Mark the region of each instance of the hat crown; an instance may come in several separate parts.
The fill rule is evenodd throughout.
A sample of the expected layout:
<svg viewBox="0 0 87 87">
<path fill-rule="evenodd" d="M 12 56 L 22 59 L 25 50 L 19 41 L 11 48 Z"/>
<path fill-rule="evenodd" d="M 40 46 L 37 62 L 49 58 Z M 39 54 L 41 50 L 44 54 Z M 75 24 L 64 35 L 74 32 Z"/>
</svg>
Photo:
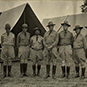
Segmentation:
<svg viewBox="0 0 87 87">
<path fill-rule="evenodd" d="M 5 23 L 5 28 L 8 29 L 12 28 L 11 27 L 9 23 L 7 23 L 6 25 Z"/>
<path fill-rule="evenodd" d="M 29 26 L 25 23 L 21 26 L 23 27 L 27 27 Z"/>
<path fill-rule="evenodd" d="M 51 21 L 49 22 L 48 23 L 47 27 L 56 25 Z"/>
<path fill-rule="evenodd" d="M 35 28 L 33 29 L 35 30 L 40 29 L 37 27 Z"/>
<path fill-rule="evenodd" d="M 80 28 L 80 25 L 76 25 L 75 28 Z"/>
<path fill-rule="evenodd" d="M 84 28 L 79 25 L 76 25 L 74 29 L 73 30 L 79 29 L 83 29 Z"/>
<path fill-rule="evenodd" d="M 68 24 L 68 21 L 64 21 L 64 24 Z"/>
<path fill-rule="evenodd" d="M 39 30 L 40 30 L 37 26 L 36 28 L 35 26 L 34 31 Z"/>
<path fill-rule="evenodd" d="M 37 27 L 36 28 L 35 27 L 33 31 L 36 32 L 34 31 L 39 30 L 41 33 L 41 29 Z"/>
<path fill-rule="evenodd" d="M 51 20 L 48 24 L 48 25 L 52 25 L 53 23 Z"/>
</svg>

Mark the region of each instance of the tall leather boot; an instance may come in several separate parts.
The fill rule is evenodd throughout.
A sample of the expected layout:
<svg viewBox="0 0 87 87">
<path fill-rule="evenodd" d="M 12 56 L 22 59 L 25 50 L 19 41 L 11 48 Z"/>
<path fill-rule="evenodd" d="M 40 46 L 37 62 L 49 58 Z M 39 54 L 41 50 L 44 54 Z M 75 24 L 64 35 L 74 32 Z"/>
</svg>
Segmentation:
<svg viewBox="0 0 87 87">
<path fill-rule="evenodd" d="M 76 66 L 75 69 L 76 70 L 76 74 L 75 78 L 78 78 L 79 76 L 79 66 Z"/>
<path fill-rule="evenodd" d="M 8 77 L 11 77 L 11 66 L 12 65 L 8 66 Z"/>
<path fill-rule="evenodd" d="M 23 71 L 23 64 L 24 63 L 20 64 L 20 74 L 21 72 L 20 77 L 23 77 L 24 72 Z"/>
<path fill-rule="evenodd" d="M 81 78 L 84 79 L 85 77 L 85 68 L 82 68 L 82 73 Z"/>
<path fill-rule="evenodd" d="M 36 76 L 36 65 L 32 65 L 33 72 L 33 76 Z"/>
<path fill-rule="evenodd" d="M 65 66 L 61 66 L 62 72 L 62 78 L 66 77 L 65 76 Z"/>
<path fill-rule="evenodd" d="M 46 65 L 46 77 L 45 78 L 51 77 L 50 76 L 50 65 Z"/>
<path fill-rule="evenodd" d="M 5 64 L 3 67 L 3 73 L 4 77 L 3 75 L 4 79 L 6 76 L 7 66 Z"/>
<path fill-rule="evenodd" d="M 52 78 L 55 79 L 57 78 L 55 76 L 56 72 L 56 65 L 53 65 L 52 70 Z"/>
<path fill-rule="evenodd" d="M 67 66 L 67 79 L 69 79 L 70 71 L 70 66 Z"/>
<path fill-rule="evenodd" d="M 23 64 L 20 64 L 20 72 L 22 76 L 23 73 Z"/>
<path fill-rule="evenodd" d="M 27 64 L 24 64 L 24 75 L 22 76 L 27 76 L 26 71 L 27 73 Z"/>
<path fill-rule="evenodd" d="M 39 76 L 41 67 L 41 65 L 38 65 L 37 68 L 37 76 Z"/>
</svg>

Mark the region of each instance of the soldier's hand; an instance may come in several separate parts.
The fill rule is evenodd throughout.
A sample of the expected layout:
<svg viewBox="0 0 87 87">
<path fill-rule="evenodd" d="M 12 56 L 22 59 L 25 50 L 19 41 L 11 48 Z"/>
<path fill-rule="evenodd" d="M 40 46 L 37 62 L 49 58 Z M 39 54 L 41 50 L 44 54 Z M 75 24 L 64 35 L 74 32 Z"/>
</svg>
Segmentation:
<svg viewBox="0 0 87 87">
<path fill-rule="evenodd" d="M 52 48 L 52 46 L 50 46 L 49 45 L 48 50 L 51 50 Z"/>
</svg>

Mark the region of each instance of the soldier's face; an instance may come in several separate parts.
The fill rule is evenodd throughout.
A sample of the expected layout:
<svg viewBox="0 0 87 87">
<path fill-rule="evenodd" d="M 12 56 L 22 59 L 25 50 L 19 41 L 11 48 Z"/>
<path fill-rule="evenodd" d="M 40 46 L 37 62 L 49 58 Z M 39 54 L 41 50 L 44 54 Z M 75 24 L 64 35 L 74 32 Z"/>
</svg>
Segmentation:
<svg viewBox="0 0 87 87">
<path fill-rule="evenodd" d="M 39 35 L 40 33 L 39 29 L 38 31 L 37 29 L 35 32 L 36 35 Z"/>
<path fill-rule="evenodd" d="M 63 29 L 66 30 L 68 29 L 68 26 L 67 25 L 63 25 Z"/>
<path fill-rule="evenodd" d="M 49 30 L 52 31 L 54 27 L 55 26 L 49 26 Z"/>
<path fill-rule="evenodd" d="M 81 31 L 79 28 L 75 30 L 75 31 L 78 35 Z"/>
<path fill-rule="evenodd" d="M 23 30 L 22 28 L 23 32 L 27 32 L 27 28 L 23 28 Z"/>
<path fill-rule="evenodd" d="M 10 31 L 10 29 L 5 29 L 8 34 Z"/>
</svg>

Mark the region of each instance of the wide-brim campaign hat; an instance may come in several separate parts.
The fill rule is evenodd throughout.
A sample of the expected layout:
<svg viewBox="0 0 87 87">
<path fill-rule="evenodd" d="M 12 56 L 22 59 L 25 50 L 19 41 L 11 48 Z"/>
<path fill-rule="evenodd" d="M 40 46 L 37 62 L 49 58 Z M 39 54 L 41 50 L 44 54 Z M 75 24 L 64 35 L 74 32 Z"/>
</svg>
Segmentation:
<svg viewBox="0 0 87 87">
<path fill-rule="evenodd" d="M 5 29 L 10 29 L 11 27 L 12 26 L 8 23 L 5 24 Z"/>
<path fill-rule="evenodd" d="M 84 28 L 79 25 L 76 25 L 74 29 L 73 28 L 74 32 L 76 29 L 82 29 Z"/>
<path fill-rule="evenodd" d="M 28 26 L 25 22 L 22 26 L 22 28 L 28 28 Z"/>
<path fill-rule="evenodd" d="M 72 26 L 67 22 L 69 21 L 63 21 L 65 22 L 60 24 L 63 26 L 63 25 L 67 25 L 68 27 Z"/>
<path fill-rule="evenodd" d="M 49 22 L 48 23 L 47 27 L 57 25 L 55 24 L 51 21 Z"/>
<path fill-rule="evenodd" d="M 34 33 L 37 29 L 38 30 L 41 32 L 41 29 L 37 27 L 35 27 L 34 29 Z"/>
</svg>

